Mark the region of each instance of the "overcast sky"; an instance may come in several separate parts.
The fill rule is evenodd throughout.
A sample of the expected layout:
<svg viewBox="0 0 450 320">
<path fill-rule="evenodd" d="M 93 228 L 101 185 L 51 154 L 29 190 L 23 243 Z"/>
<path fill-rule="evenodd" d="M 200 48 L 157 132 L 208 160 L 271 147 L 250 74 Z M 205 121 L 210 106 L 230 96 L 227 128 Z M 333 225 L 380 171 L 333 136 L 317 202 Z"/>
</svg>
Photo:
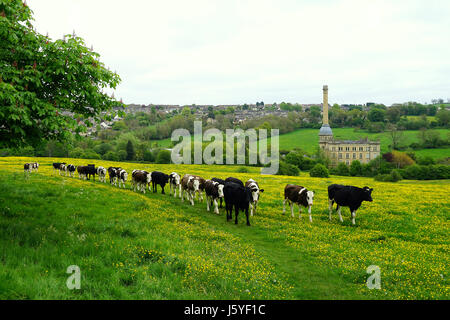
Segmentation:
<svg viewBox="0 0 450 320">
<path fill-rule="evenodd" d="M 435 98 L 450 99 L 450 1 L 444 0 L 342 0 L 278 1 L 210 0 L 201 1 L 97 0 L 27 0 L 34 13 L 36 29 L 41 33 L 56 39 L 74 31 L 100 54 L 103 62 L 122 77 L 122 82 L 114 93 L 126 103 L 153 104 L 239 104 L 263 101 L 267 104 L 277 102 L 320 103 L 322 99 L 322 85 L 329 85 L 329 103 L 356 103 L 377 102 L 387 104 L 410 101 L 429 102 Z"/>
</svg>

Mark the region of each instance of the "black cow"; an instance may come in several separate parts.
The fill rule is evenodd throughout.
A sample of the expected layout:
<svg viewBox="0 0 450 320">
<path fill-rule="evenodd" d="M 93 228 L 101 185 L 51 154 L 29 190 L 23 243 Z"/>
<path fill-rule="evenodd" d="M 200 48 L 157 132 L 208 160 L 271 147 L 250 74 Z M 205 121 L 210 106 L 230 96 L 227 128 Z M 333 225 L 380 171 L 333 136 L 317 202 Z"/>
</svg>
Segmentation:
<svg viewBox="0 0 450 320">
<path fill-rule="evenodd" d="M 235 224 L 238 224 L 238 215 L 240 210 L 243 210 L 245 212 L 247 220 L 247 226 L 250 226 L 249 217 L 249 205 L 252 200 L 252 196 L 250 188 L 244 186 L 237 183 L 231 182 L 227 182 L 224 187 L 224 194 L 225 204 L 227 216 L 227 221 L 232 220 L 232 212 L 234 206 L 235 214 Z"/>
<path fill-rule="evenodd" d="M 97 173 L 97 169 L 96 169 L 94 164 L 88 164 L 86 168 L 87 168 L 86 171 L 87 179 L 90 180 L 90 177 L 93 176 L 93 180 L 95 181 L 95 176 Z"/>
<path fill-rule="evenodd" d="M 158 171 L 153 171 L 151 174 L 152 190 L 154 193 L 157 192 L 157 186 L 158 184 L 161 186 L 162 190 L 161 194 L 165 194 L 164 189 L 165 185 L 169 182 L 169 177 L 168 175 Z"/>
<path fill-rule="evenodd" d="M 355 219 L 356 211 L 361 205 L 363 201 L 367 201 L 372 202 L 373 200 L 371 196 L 373 189 L 366 186 L 362 188 L 357 187 L 353 186 L 347 186 L 335 184 L 328 186 L 329 208 L 329 218 L 331 221 L 331 217 L 332 207 L 335 201 L 337 205 L 336 210 L 338 212 L 341 223 L 343 220 L 341 214 L 341 207 L 349 207 L 351 213 L 352 219 L 352 224 L 355 225 Z"/>
<path fill-rule="evenodd" d="M 287 184 L 284 191 L 283 212 L 284 215 L 285 211 L 285 206 L 287 201 L 290 205 L 291 211 L 291 216 L 294 217 L 293 208 L 293 204 L 296 203 L 299 208 L 299 218 L 301 218 L 301 206 L 308 208 L 310 222 L 312 222 L 311 209 L 313 203 L 314 193 L 313 191 L 309 191 L 304 187 L 296 185 L 291 184 Z"/>
<path fill-rule="evenodd" d="M 225 180 L 218 178 L 212 178 L 211 180 L 215 182 L 217 182 L 222 185 L 225 185 Z M 221 197 L 220 200 L 220 204 L 219 208 L 220 208 L 224 207 L 222 205 L 222 201 L 223 201 Z"/>
<path fill-rule="evenodd" d="M 225 179 L 226 184 L 228 182 L 230 182 L 235 183 L 240 185 L 243 186 L 244 186 L 244 183 L 239 179 L 233 177 L 229 177 Z"/>
</svg>

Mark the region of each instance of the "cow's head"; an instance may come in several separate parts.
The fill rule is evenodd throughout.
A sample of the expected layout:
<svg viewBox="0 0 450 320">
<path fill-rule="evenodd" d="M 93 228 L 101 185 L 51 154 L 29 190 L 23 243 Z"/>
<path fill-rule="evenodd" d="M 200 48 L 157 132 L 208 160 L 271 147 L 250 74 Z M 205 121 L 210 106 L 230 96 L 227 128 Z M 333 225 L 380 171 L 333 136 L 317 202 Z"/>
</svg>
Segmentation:
<svg viewBox="0 0 450 320">
<path fill-rule="evenodd" d="M 308 206 L 312 206 L 313 205 L 314 191 L 309 191 L 305 188 L 303 188 L 299 191 L 299 195 L 302 196 L 302 194 L 305 198 L 308 205 Z"/>
<path fill-rule="evenodd" d="M 150 184 L 151 180 L 151 174 L 150 173 L 146 173 L 146 183 L 149 184 Z"/>
<path fill-rule="evenodd" d="M 128 175 L 126 171 L 124 170 L 122 170 L 121 173 L 121 177 L 123 181 L 127 181 L 127 177 Z"/>
<path fill-rule="evenodd" d="M 192 187 L 194 191 L 195 192 L 199 191 L 200 181 L 197 179 L 193 179 L 192 183 Z"/>
<path fill-rule="evenodd" d="M 224 185 L 220 184 L 219 185 L 216 181 L 217 185 L 219 198 L 223 198 L 224 196 L 224 191 L 223 193 Z"/>
<path fill-rule="evenodd" d="M 263 192 L 264 190 L 265 189 L 260 189 L 257 183 L 253 180 L 250 181 L 254 181 L 247 186 L 250 188 L 252 196 L 252 202 L 257 202 L 259 199 L 260 192 Z"/>
<path fill-rule="evenodd" d="M 362 187 L 363 193 L 363 199 L 361 199 L 367 201 L 372 202 L 373 200 L 371 196 L 371 194 L 373 190 L 373 188 L 370 188 L 366 186 L 363 189 Z"/>
</svg>

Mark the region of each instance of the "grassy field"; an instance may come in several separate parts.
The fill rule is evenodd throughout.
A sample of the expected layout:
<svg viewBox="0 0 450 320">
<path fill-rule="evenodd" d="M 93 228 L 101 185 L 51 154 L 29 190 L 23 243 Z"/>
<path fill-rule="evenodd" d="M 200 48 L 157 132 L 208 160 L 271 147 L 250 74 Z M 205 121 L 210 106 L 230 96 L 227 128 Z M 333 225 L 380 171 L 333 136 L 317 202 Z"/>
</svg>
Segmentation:
<svg viewBox="0 0 450 320">
<path fill-rule="evenodd" d="M 280 150 L 291 150 L 295 148 L 299 148 L 313 155 L 316 151 L 318 146 L 318 129 L 300 129 L 289 133 L 283 134 L 279 136 Z M 353 128 L 332 128 L 335 139 L 350 140 L 358 140 L 367 137 L 371 140 L 380 140 L 381 146 L 381 151 L 384 153 L 389 151 L 389 145 L 392 143 L 388 132 L 378 133 L 370 133 L 364 130 L 356 130 Z M 437 148 L 435 149 L 423 149 L 414 151 L 417 155 L 424 156 L 430 156 L 435 159 L 441 159 L 446 157 L 450 157 L 450 148 Z M 403 132 L 404 137 L 402 143 L 408 145 L 414 142 L 418 142 L 418 130 L 408 130 Z M 157 140 L 158 144 L 163 147 L 171 147 L 172 145 L 170 138 L 161 140 Z M 439 132 L 442 138 L 446 138 L 450 131 L 447 129 L 434 129 Z"/>
<path fill-rule="evenodd" d="M 251 227 L 245 226 L 245 215 L 241 213 L 238 226 L 227 222 L 222 208 L 219 215 L 206 211 L 206 203 L 196 203 L 194 207 L 168 195 L 148 193 L 144 195 L 98 182 L 88 181 L 52 174 L 51 164 L 54 160 L 77 164 L 91 164 L 93 160 L 36 158 L 0 158 L 0 299 L 446 299 L 450 298 L 449 271 L 450 259 L 449 222 L 450 214 L 450 181 L 402 181 L 396 184 L 376 182 L 371 179 L 343 177 L 318 178 L 259 175 L 259 168 L 249 168 L 251 173 L 239 174 L 235 166 L 165 165 L 148 165 L 95 161 L 96 165 L 120 165 L 129 172 L 136 168 L 198 174 L 206 178 L 234 176 L 242 179 L 255 178 L 263 189 L 257 214 L 251 218 Z M 326 186 L 332 183 L 373 186 L 373 203 L 364 203 L 356 215 L 356 225 L 352 226 L 347 207 L 343 211 L 344 223 L 340 223 L 335 213 L 331 222 L 328 218 Z M 302 185 L 316 191 L 312 224 L 304 213 L 299 220 L 297 206 L 295 218 L 282 214 L 282 193 L 287 182 Z M 75 264 L 81 269 L 81 290 L 68 290 L 66 268 Z M 381 290 L 368 290 L 366 268 L 375 264 L 381 269 Z M 26 180 L 23 174 L 23 162 L 38 161 L 41 165 L 38 173 L 34 173 Z"/>
</svg>

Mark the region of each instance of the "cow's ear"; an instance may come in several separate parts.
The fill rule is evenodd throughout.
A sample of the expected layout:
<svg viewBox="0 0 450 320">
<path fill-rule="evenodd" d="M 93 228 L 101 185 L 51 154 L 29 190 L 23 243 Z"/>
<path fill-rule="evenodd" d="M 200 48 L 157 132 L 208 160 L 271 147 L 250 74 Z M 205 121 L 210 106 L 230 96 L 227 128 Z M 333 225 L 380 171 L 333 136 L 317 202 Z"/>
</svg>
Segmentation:
<svg viewBox="0 0 450 320">
<path fill-rule="evenodd" d="M 264 192 L 264 189 L 260 189 L 260 192 Z"/>
<path fill-rule="evenodd" d="M 370 190 L 372 193 L 373 189 L 373 188 L 371 188 Z"/>
</svg>

